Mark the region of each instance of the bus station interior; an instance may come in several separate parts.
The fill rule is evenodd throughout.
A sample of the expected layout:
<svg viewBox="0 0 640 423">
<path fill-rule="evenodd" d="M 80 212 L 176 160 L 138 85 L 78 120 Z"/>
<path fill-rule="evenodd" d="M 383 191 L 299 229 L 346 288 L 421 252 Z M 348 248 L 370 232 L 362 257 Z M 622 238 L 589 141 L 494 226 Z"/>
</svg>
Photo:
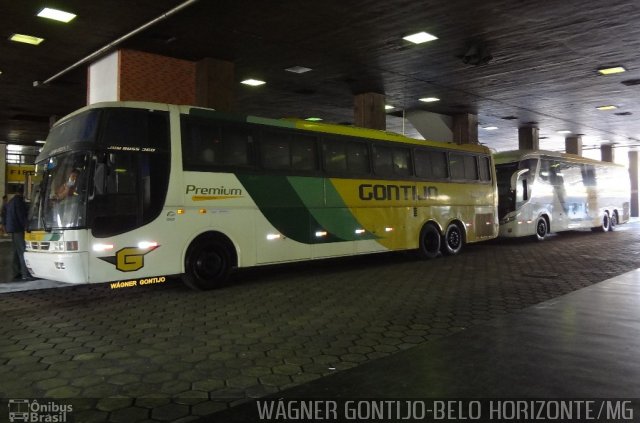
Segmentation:
<svg viewBox="0 0 640 423">
<path fill-rule="evenodd" d="M 639 8 L 630 1 L 592 2 L 441 1 L 423 2 L 365 0 L 350 2 L 293 2 L 146 0 L 132 2 L 67 0 L 54 5 L 78 15 L 67 24 L 35 16 L 46 5 L 13 1 L 0 17 L 4 32 L 0 60 L 0 191 L 12 195 L 23 183 L 53 122 L 79 108 L 98 101 L 148 101 L 194 105 L 267 118 L 318 118 L 325 122 L 376 129 L 456 144 L 479 143 L 497 151 L 538 148 L 627 165 L 631 181 L 630 222 L 604 234 L 581 230 L 550 235 L 543 243 L 525 239 L 497 239 L 466 246 L 461 254 L 422 262 L 407 251 L 238 270 L 225 288 L 206 292 L 191 292 L 177 279 L 145 287 L 114 289 L 108 284 L 75 285 L 45 280 L 12 282 L 10 238 L 0 236 L 0 398 L 52 398 L 73 403 L 75 421 L 250 421 L 256 419 L 253 401 L 258 398 L 637 398 L 640 391 L 640 222 L 638 218 L 638 174 L 640 57 Z M 44 38 L 38 46 L 8 40 L 15 33 Z M 418 45 L 402 37 L 423 31 L 438 37 Z M 249 78 L 266 82 L 258 87 L 241 84 Z M 623 73 L 599 72 L 617 68 Z"/>
</svg>

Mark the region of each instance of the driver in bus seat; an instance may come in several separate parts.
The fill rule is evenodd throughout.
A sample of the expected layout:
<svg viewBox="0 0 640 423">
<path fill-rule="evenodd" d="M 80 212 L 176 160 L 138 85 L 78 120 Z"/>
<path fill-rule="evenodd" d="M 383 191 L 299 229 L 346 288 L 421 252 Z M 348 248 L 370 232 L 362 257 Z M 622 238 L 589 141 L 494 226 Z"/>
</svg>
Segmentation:
<svg viewBox="0 0 640 423">
<path fill-rule="evenodd" d="M 70 173 L 64 184 L 59 187 L 56 191 L 56 196 L 54 197 L 58 200 L 62 200 L 66 198 L 71 196 L 76 195 L 76 187 L 78 178 L 80 171 L 77 169 L 73 169 Z"/>
</svg>

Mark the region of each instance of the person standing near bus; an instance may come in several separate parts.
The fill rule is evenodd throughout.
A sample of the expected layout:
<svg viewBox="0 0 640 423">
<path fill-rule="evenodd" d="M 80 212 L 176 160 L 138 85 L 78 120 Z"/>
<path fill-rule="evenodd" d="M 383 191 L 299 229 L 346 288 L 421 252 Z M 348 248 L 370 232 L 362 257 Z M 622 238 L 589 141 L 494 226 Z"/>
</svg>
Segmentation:
<svg viewBox="0 0 640 423">
<path fill-rule="evenodd" d="M 7 196 L 6 194 L 2 196 L 1 212 L 0 217 L 0 236 L 2 236 L 6 235 L 6 231 L 5 227 L 6 223 L 6 218 Z"/>
<path fill-rule="evenodd" d="M 14 279 L 26 281 L 33 280 L 26 266 L 24 258 L 25 246 L 24 234 L 26 229 L 28 212 L 26 204 L 23 197 L 23 189 L 21 186 L 14 197 L 7 203 L 6 210 L 6 215 L 5 230 L 11 234 L 14 251 L 13 262 Z"/>
</svg>

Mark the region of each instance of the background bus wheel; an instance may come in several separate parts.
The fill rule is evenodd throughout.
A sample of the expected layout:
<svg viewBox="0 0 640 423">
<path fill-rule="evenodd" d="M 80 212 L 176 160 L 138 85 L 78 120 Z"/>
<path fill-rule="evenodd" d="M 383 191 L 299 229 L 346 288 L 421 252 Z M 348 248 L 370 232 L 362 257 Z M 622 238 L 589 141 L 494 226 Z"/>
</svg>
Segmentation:
<svg viewBox="0 0 640 423">
<path fill-rule="evenodd" d="M 617 219 L 617 215 L 615 211 L 611 214 L 611 216 L 609 220 L 609 231 L 613 231 L 618 222 Z"/>
<path fill-rule="evenodd" d="M 434 225 L 430 224 L 425 224 L 422 229 L 420 235 L 418 252 L 421 258 L 430 259 L 436 258 L 440 251 L 441 241 L 441 237 L 438 229 Z"/>
<path fill-rule="evenodd" d="M 536 223 L 536 232 L 535 236 L 538 241 L 543 241 L 548 233 L 548 225 L 546 219 L 543 217 L 538 218 L 538 219 Z"/>
<path fill-rule="evenodd" d="M 187 252 L 185 263 L 185 273 L 182 278 L 186 285 L 193 289 L 200 290 L 210 290 L 218 287 L 224 284 L 228 279 L 231 266 L 231 255 L 227 243 L 219 239 L 212 237 L 208 237 L 199 239 L 192 243 Z"/>
<path fill-rule="evenodd" d="M 453 223 L 447 227 L 444 237 L 442 248 L 442 253 L 449 255 L 454 255 L 459 253 L 462 249 L 464 242 L 463 236 L 463 232 L 457 224 Z"/>
<path fill-rule="evenodd" d="M 602 218 L 601 225 L 597 227 L 592 228 L 592 231 L 605 232 L 609 231 L 610 229 L 610 220 L 609 216 L 606 212 Z"/>
</svg>

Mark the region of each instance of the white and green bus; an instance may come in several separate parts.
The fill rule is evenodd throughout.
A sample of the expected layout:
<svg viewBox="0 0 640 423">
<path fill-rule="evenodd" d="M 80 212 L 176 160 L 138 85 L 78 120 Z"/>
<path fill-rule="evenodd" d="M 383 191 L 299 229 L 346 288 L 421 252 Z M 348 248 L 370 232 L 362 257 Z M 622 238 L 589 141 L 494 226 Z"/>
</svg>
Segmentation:
<svg viewBox="0 0 640 423">
<path fill-rule="evenodd" d="M 37 277 L 73 283 L 116 281 L 134 285 L 163 281 L 168 275 L 181 275 L 186 284 L 197 289 L 211 289 L 224 282 L 233 268 L 396 250 L 417 250 L 425 258 L 458 253 L 465 244 L 497 237 L 498 229 L 496 180 L 490 151 L 486 147 L 421 141 L 381 131 L 287 119 L 280 120 L 234 115 L 202 108 L 138 102 L 115 102 L 90 105 L 56 122 L 37 160 L 37 173 L 43 178 L 31 201 L 25 258 L 30 271 Z"/>
<path fill-rule="evenodd" d="M 601 231 L 611 230 L 618 224 L 629 221 L 630 191 L 630 181 L 628 171 L 621 165 L 593 160 L 574 155 L 538 150 L 519 150 L 498 153 L 494 156 L 498 183 L 499 199 L 500 237 L 534 236 L 537 240 L 543 240 L 551 232 L 588 228 Z"/>
</svg>

